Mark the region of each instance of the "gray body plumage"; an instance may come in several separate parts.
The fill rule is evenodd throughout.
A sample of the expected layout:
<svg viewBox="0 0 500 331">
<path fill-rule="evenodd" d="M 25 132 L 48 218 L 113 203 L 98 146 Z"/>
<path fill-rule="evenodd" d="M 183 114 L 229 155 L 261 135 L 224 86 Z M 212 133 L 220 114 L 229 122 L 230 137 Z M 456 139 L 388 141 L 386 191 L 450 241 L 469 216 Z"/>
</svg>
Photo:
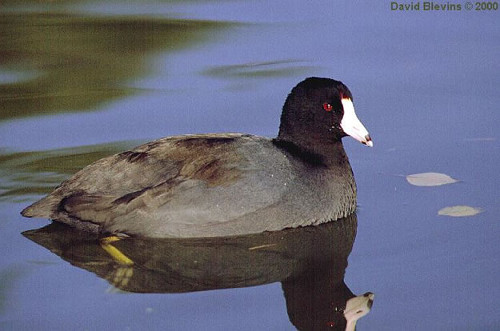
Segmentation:
<svg viewBox="0 0 500 331">
<path fill-rule="evenodd" d="M 63 183 L 49 195 L 23 211 L 24 216 L 48 218 L 93 231 L 153 237 L 199 237 L 247 234 L 322 223 L 346 216 L 356 209 L 356 187 L 350 166 L 341 143 L 330 145 L 331 157 L 306 154 L 267 138 L 240 134 L 213 134 L 209 135 L 190 135 L 165 138 L 148 143 L 131 150 L 102 159 L 88 166 Z"/>
</svg>

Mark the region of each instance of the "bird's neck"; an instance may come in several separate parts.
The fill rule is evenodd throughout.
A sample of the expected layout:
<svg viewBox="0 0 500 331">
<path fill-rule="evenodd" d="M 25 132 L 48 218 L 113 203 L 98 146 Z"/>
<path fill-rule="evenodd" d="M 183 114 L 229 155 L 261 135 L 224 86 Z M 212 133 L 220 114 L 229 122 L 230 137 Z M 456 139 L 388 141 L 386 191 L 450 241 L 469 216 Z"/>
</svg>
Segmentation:
<svg viewBox="0 0 500 331">
<path fill-rule="evenodd" d="M 299 158 L 308 163 L 330 167 L 331 166 L 342 166 L 348 163 L 348 158 L 340 140 L 331 141 L 323 141 L 316 139 L 293 140 L 278 136 L 272 141 L 275 145 L 286 151 L 293 156 Z"/>
</svg>

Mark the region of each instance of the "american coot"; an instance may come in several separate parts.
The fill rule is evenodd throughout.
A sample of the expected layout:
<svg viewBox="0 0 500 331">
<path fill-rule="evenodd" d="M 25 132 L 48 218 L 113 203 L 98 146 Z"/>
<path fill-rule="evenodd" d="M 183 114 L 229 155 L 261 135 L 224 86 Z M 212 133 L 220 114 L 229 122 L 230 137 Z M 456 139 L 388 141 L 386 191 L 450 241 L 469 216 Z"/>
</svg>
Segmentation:
<svg viewBox="0 0 500 331">
<path fill-rule="evenodd" d="M 144 144 L 134 149 L 101 159 L 83 169 L 64 182 L 47 196 L 22 211 L 23 216 L 49 218 L 84 230 L 109 234 L 122 234 L 150 237 L 199 237 L 236 235 L 318 224 L 344 217 L 354 212 L 356 207 L 356 187 L 351 168 L 340 138 L 348 135 L 368 146 L 373 146 L 370 136 L 355 114 L 350 91 L 342 82 L 330 79 L 312 77 L 300 82 L 289 94 L 283 107 L 278 137 L 273 139 L 245 134 L 205 134 L 168 137 Z"/>
</svg>

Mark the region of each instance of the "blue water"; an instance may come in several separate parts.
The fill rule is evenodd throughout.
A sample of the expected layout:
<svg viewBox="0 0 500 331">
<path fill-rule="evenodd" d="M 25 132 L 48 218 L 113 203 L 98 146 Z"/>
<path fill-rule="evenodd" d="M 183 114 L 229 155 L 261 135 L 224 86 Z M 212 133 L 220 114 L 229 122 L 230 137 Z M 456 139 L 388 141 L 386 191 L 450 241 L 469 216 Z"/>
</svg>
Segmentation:
<svg viewBox="0 0 500 331">
<path fill-rule="evenodd" d="M 137 1 L 40 3 L 7 1 L 0 9 L 3 30 L 0 37 L 0 247 L 0 328 L 9 330 L 36 329 L 63 329 L 274 330 L 293 330 L 280 283 L 242 288 L 175 294 L 140 294 L 116 293 L 107 281 L 71 264 L 22 236 L 21 232 L 46 225 L 49 221 L 23 219 L 18 212 L 73 171 L 71 158 L 46 159 L 48 155 L 70 155 L 90 150 L 109 154 L 140 142 L 170 135 L 205 132 L 245 132 L 272 137 L 276 134 L 283 100 L 294 85 L 307 76 L 323 76 L 342 80 L 353 92 L 357 113 L 375 141 L 372 150 L 347 137 L 344 141 L 358 185 L 358 232 L 344 280 L 353 293 L 375 292 L 376 297 L 372 311 L 358 322 L 359 330 L 499 330 L 500 261 L 499 136 L 500 36 L 499 11 L 391 11 L 390 0 L 361 5 L 345 1 L 290 1 L 285 4 L 264 1 L 144 2 Z M 441 172 L 461 181 L 455 184 L 432 187 L 410 186 L 403 176 L 425 172 Z M 458 218 L 437 215 L 438 209 L 461 204 L 481 208 L 479 215 Z M 20 152 L 40 152 L 23 160 Z M 80 166 L 94 159 L 88 155 Z M 32 160 L 43 160 L 31 167 Z"/>
</svg>

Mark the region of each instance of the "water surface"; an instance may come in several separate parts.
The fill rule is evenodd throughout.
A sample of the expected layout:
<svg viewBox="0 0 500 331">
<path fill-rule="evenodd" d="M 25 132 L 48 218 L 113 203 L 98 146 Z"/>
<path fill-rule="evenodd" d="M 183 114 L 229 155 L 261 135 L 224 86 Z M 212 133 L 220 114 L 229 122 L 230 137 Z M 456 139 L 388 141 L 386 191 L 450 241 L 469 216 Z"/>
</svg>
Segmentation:
<svg viewBox="0 0 500 331">
<path fill-rule="evenodd" d="M 369 149 L 346 137 L 345 144 L 358 184 L 358 232 L 346 271 L 345 283 L 355 295 L 371 291 L 377 295 L 372 311 L 357 323 L 360 330 L 497 330 L 500 326 L 498 307 L 500 268 L 498 238 L 500 231 L 498 105 L 500 38 L 499 12 L 453 11 L 391 11 L 389 1 L 361 5 L 345 1 L 291 1 L 284 5 L 262 1 L 175 1 L 119 2 L 68 1 L 62 2 L 4 1 L 0 9 L 0 208 L 0 325 L 2 329 L 113 329 L 294 330 L 281 285 L 277 280 L 264 285 L 172 294 L 134 294 L 122 292 L 98 275 L 70 264 L 20 233 L 49 224 L 46 220 L 23 219 L 18 212 L 85 165 L 101 157 L 124 150 L 145 141 L 169 135 L 205 132 L 247 132 L 271 137 L 276 135 L 282 103 L 292 87 L 306 76 L 326 76 L 344 81 L 353 91 L 357 113 L 373 137 L 375 148 Z M 430 172 L 446 173 L 460 182 L 436 187 L 415 187 L 404 180 L 407 174 Z M 457 218 L 437 215 L 442 207 L 466 205 L 482 208 L 479 215 Z"/>
</svg>

